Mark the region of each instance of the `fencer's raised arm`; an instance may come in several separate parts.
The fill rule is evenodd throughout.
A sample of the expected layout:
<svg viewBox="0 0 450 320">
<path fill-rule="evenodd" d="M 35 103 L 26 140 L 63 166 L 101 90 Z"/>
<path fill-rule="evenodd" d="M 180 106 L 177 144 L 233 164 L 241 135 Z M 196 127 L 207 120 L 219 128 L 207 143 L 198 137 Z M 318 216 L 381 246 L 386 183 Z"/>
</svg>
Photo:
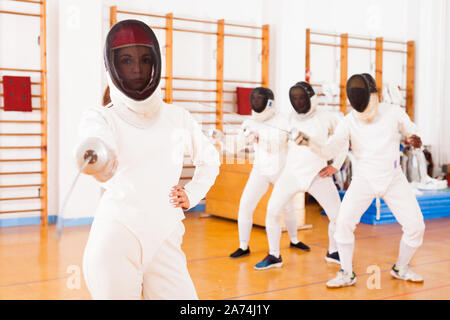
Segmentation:
<svg viewBox="0 0 450 320">
<path fill-rule="evenodd" d="M 185 116 L 187 135 L 186 151 L 190 156 L 195 167 L 194 175 L 191 181 L 184 186 L 184 189 L 188 197 L 190 205 L 189 209 L 197 205 L 202 200 L 213 184 L 219 172 L 220 162 L 219 153 L 203 133 L 199 125 L 188 111 L 185 111 Z"/>
<path fill-rule="evenodd" d="M 91 175 L 100 182 L 104 182 L 110 179 L 113 175 L 117 166 L 117 146 L 114 134 L 109 124 L 105 114 L 100 107 L 95 107 L 89 109 L 83 113 L 78 130 L 78 141 L 74 152 L 79 168 L 87 157 L 91 157 L 89 164 L 84 168 L 83 173 Z"/>
<path fill-rule="evenodd" d="M 349 147 L 349 143 L 348 138 L 341 150 L 333 159 L 333 161 L 332 166 L 338 170 L 341 168 L 347 156 Z M 341 118 L 334 114 L 332 114 L 329 118 L 329 137 L 333 136 L 333 135 L 336 130 L 338 125 L 341 120 Z"/>
<path fill-rule="evenodd" d="M 302 142 L 297 139 L 301 144 L 308 145 L 310 149 L 321 157 L 327 160 L 336 159 L 336 164 L 337 166 L 341 160 L 341 165 L 345 159 L 344 155 L 348 150 L 349 140 L 350 136 L 350 132 L 345 118 L 338 122 L 338 124 L 333 135 L 329 138 L 325 144 L 319 142 L 304 135 L 303 142 Z"/>
</svg>

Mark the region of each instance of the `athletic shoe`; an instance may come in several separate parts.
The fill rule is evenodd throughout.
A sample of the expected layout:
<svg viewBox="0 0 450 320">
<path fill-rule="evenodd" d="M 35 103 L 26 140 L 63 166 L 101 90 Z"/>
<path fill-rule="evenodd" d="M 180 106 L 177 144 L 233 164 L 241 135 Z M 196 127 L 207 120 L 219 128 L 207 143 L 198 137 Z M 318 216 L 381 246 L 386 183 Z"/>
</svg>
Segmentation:
<svg viewBox="0 0 450 320">
<path fill-rule="evenodd" d="M 354 272 L 353 271 L 351 275 L 350 274 L 342 270 L 338 272 L 336 277 L 327 282 L 327 287 L 332 288 L 337 288 L 349 286 L 355 284 L 356 280 L 356 276 Z"/>
<path fill-rule="evenodd" d="M 283 263 L 282 264 L 282 260 L 281 255 L 278 259 L 274 256 L 269 254 L 260 262 L 258 263 L 253 267 L 257 270 L 263 270 L 276 267 L 281 267 Z"/>
<path fill-rule="evenodd" d="M 413 272 L 409 267 L 409 266 L 402 267 L 398 267 L 394 265 L 391 270 L 391 274 L 394 278 L 407 281 L 416 282 L 422 282 L 424 281 L 423 277 Z"/>
<path fill-rule="evenodd" d="M 327 250 L 327 253 L 325 259 L 328 262 L 333 263 L 340 264 L 340 262 L 339 253 L 337 251 L 330 254 Z"/>
<path fill-rule="evenodd" d="M 249 255 L 250 254 L 250 250 L 249 247 L 245 250 L 244 250 L 240 248 L 239 248 L 229 256 L 232 258 L 237 258 Z"/>
<path fill-rule="evenodd" d="M 305 251 L 309 251 L 311 250 L 310 247 L 303 243 L 299 241 L 295 244 L 294 245 L 291 241 L 290 246 L 291 248 L 295 248 Z"/>
</svg>

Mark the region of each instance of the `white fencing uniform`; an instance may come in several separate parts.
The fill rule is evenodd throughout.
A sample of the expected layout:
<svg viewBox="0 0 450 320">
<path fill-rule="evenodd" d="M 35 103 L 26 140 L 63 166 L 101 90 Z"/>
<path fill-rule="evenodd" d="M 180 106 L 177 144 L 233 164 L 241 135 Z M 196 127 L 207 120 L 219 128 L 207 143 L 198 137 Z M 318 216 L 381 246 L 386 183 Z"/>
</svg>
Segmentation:
<svg viewBox="0 0 450 320">
<path fill-rule="evenodd" d="M 285 164 L 286 158 L 288 137 L 286 132 L 277 129 L 278 128 L 288 131 L 288 120 L 279 114 L 274 114 L 272 117 L 263 121 L 257 121 L 250 119 L 243 122 L 242 127 L 254 132 L 259 136 L 259 142 L 254 144 L 255 154 L 252 169 L 240 200 L 238 218 L 238 223 L 240 248 L 246 250 L 249 242 L 251 230 L 253 223 L 253 213 L 259 201 L 269 188 L 270 184 L 274 184 Z M 292 202 L 288 202 L 284 208 L 286 213 L 285 220 L 286 226 L 289 234 L 294 241 L 297 237 L 297 219 L 294 206 Z"/>
<path fill-rule="evenodd" d="M 353 154 L 355 158 L 352 181 L 343 200 L 338 217 L 335 238 L 338 244 L 339 253 L 344 271 L 351 272 L 354 241 L 354 231 L 362 215 L 367 209 L 375 197 L 382 197 L 402 226 L 403 234 L 401 241 L 409 247 L 416 248 L 422 244 L 423 236 L 425 227 L 422 214 L 416 198 L 401 169 L 399 159 L 400 154 L 399 149 L 401 134 L 407 137 L 417 133 L 417 128 L 400 106 L 379 103 L 376 116 L 373 121 L 368 123 L 358 120 L 356 110 L 349 113 L 339 124 L 334 135 L 323 145 L 312 140 L 310 142 L 310 148 L 326 158 L 335 155 L 346 142 L 350 141 Z"/>
<path fill-rule="evenodd" d="M 184 215 L 182 208 L 174 208 L 170 201 L 169 195 L 172 187 L 179 183 L 185 153 L 190 155 L 196 168 L 193 179 L 184 188 L 190 202 L 190 207 L 194 207 L 202 199 L 213 184 L 218 173 L 220 164 L 218 152 L 203 134 L 200 127 L 189 113 L 181 107 L 164 103 L 159 89 L 144 103 L 149 103 L 152 110 L 158 110 L 148 119 L 141 119 L 127 108 L 127 99 L 122 97 L 108 77 L 111 91 L 112 106 L 89 109 L 83 116 L 79 130 L 81 139 L 88 137 L 98 137 L 111 148 L 117 156 L 118 166 L 114 176 L 102 185 L 105 190 L 98 207 L 85 251 L 83 264 L 85 280 L 93 299 L 147 299 L 197 299 L 197 295 L 187 269 L 185 256 L 181 248 L 184 227 L 182 222 Z"/>
<path fill-rule="evenodd" d="M 267 209 L 266 222 L 266 228 L 269 242 L 270 254 L 278 258 L 279 252 L 281 231 L 280 210 L 284 204 L 290 202 L 294 195 L 298 192 L 309 192 L 319 203 L 324 209 L 330 221 L 329 225 L 330 253 L 338 251 L 334 242 L 334 234 L 336 218 L 338 214 L 340 203 L 340 198 L 336 187 L 331 177 L 322 178 L 318 175 L 319 171 L 327 166 L 327 161 L 311 151 L 308 147 L 298 145 L 291 140 L 289 143 L 289 149 L 285 166 L 280 176 L 274 186 L 273 192 L 269 201 Z M 328 111 L 319 111 L 314 108 L 305 115 L 296 114 L 291 117 L 290 125 L 291 129 L 297 129 L 305 133 L 313 139 L 325 143 L 334 130 L 339 119 L 336 115 Z M 346 158 L 348 148 L 348 144 L 344 144 L 340 147 L 339 152 L 333 160 L 333 165 L 338 171 Z"/>
</svg>

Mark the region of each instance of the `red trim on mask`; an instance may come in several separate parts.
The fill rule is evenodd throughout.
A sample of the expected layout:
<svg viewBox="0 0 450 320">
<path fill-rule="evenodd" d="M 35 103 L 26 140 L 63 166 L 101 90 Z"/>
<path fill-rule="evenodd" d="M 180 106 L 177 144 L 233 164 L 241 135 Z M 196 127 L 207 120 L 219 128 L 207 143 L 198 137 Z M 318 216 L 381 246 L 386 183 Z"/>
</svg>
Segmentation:
<svg viewBox="0 0 450 320">
<path fill-rule="evenodd" d="M 152 45 L 153 43 L 149 37 L 148 33 L 139 26 L 135 25 L 125 25 L 118 29 L 115 33 L 114 38 L 111 44 L 110 48 L 112 49 L 123 46 L 128 45 Z"/>
</svg>

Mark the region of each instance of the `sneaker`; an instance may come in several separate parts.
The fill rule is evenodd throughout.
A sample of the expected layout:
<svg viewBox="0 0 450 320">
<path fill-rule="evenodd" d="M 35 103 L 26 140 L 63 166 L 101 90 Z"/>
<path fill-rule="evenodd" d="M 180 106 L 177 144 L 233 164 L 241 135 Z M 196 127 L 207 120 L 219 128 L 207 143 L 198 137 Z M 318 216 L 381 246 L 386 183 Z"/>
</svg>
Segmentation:
<svg viewBox="0 0 450 320">
<path fill-rule="evenodd" d="M 356 280 L 356 276 L 354 272 L 353 271 L 351 275 L 350 274 L 342 270 L 338 272 L 336 277 L 327 282 L 327 287 L 332 288 L 337 288 L 349 286 L 355 284 Z"/>
<path fill-rule="evenodd" d="M 413 272 L 409 267 L 409 266 L 402 267 L 398 267 L 394 265 L 391 270 L 391 274 L 394 278 L 407 281 L 416 282 L 422 282 L 424 281 L 423 277 Z"/>
<path fill-rule="evenodd" d="M 245 250 L 244 250 L 240 248 L 239 248 L 229 256 L 232 258 L 237 258 L 249 255 L 250 254 L 250 250 L 249 247 Z"/>
<path fill-rule="evenodd" d="M 290 245 L 291 248 L 295 248 L 305 251 L 309 251 L 311 250 L 310 247 L 303 243 L 299 241 L 295 244 L 291 242 Z"/>
<path fill-rule="evenodd" d="M 340 264 L 340 262 L 339 253 L 337 251 L 330 254 L 327 250 L 327 253 L 325 259 L 328 262 L 333 263 Z"/>
<path fill-rule="evenodd" d="M 274 256 L 269 254 L 260 262 L 258 263 L 253 267 L 257 270 L 263 270 L 275 267 L 281 267 L 283 263 L 282 264 L 282 260 L 281 255 L 278 259 Z"/>
</svg>

